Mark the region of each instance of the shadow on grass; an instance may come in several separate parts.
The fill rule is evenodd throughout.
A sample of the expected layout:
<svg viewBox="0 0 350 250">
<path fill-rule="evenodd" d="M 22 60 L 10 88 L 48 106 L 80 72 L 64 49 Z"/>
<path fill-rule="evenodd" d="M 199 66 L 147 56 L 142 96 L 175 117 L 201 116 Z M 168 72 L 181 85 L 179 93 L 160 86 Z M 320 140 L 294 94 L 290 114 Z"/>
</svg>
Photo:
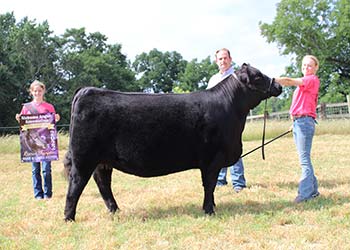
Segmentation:
<svg viewBox="0 0 350 250">
<path fill-rule="evenodd" d="M 288 200 L 283 200 L 266 202 L 246 201 L 245 200 L 244 204 L 238 202 L 234 202 L 224 203 L 218 206 L 217 210 L 219 217 L 221 210 L 223 214 L 232 213 L 233 215 L 238 214 L 250 214 L 254 215 L 276 213 L 286 211 L 290 212 L 293 211 L 308 211 L 327 210 L 331 208 L 336 206 L 340 206 L 350 202 L 350 196 L 335 194 L 326 197 L 321 195 L 316 198 L 302 203 L 296 204 L 292 201 Z"/>
<path fill-rule="evenodd" d="M 213 217 L 218 219 L 227 218 L 228 216 L 245 215 L 250 214 L 255 216 L 258 215 L 273 215 L 279 213 L 289 213 L 292 211 L 310 211 L 327 210 L 333 207 L 342 205 L 350 202 L 350 196 L 348 196 L 337 194 L 333 194 L 326 197 L 321 195 L 321 196 L 309 201 L 298 204 L 293 203 L 293 201 L 286 200 L 259 202 L 250 200 L 241 201 L 235 200 L 218 204 L 215 209 L 216 213 Z M 128 220 L 130 218 L 142 221 L 165 219 L 182 217 L 203 218 L 212 216 L 205 215 L 201 207 L 201 204 L 182 204 L 184 205 L 170 206 L 166 208 L 158 207 L 154 207 L 142 208 L 134 210 L 130 213 L 126 213 L 120 214 L 120 218 Z"/>
<path fill-rule="evenodd" d="M 293 211 L 310 211 L 327 210 L 333 207 L 339 206 L 350 203 L 350 195 L 344 195 L 334 192 L 326 195 L 322 194 L 318 197 L 312 200 L 300 204 L 296 204 L 289 198 L 278 197 L 267 201 L 258 201 L 250 199 L 244 196 L 237 197 L 234 193 L 224 193 L 220 195 L 228 195 L 232 196 L 232 200 L 228 201 L 220 202 L 216 199 L 215 218 L 220 219 L 238 215 L 273 215 L 279 213 L 289 213 Z M 136 220 L 142 222 L 151 220 L 155 220 L 184 217 L 199 218 L 212 217 L 205 214 L 202 208 L 202 200 L 191 201 L 176 205 L 168 203 L 166 207 L 156 204 L 150 206 L 146 200 L 143 208 L 139 207 L 128 210 L 123 208 L 123 201 L 118 200 L 121 211 L 111 218 L 124 221 L 127 220 Z M 319 186 L 326 189 L 336 188 L 340 185 L 348 185 L 350 180 L 322 180 L 319 180 Z M 297 190 L 298 182 L 284 182 L 273 184 L 280 188 L 287 189 Z M 259 187 L 269 189 L 270 185 L 264 184 L 256 184 L 255 187 Z M 96 198 L 100 198 L 99 192 L 93 195 Z M 243 192 L 249 192 L 249 187 L 248 189 Z M 218 193 L 214 195 L 218 198 Z M 100 202 L 103 202 L 101 198 Z"/>
<path fill-rule="evenodd" d="M 318 183 L 319 187 L 330 189 L 337 187 L 341 185 L 349 185 L 350 181 L 350 178 L 349 180 L 345 179 L 341 180 L 337 179 L 332 179 L 326 180 L 322 179 L 318 179 Z M 288 182 L 278 183 L 275 185 L 281 188 L 286 188 L 290 189 L 297 188 L 299 184 L 299 182 L 291 181 L 293 182 Z M 258 186 L 261 186 L 266 188 L 270 185 L 259 184 Z"/>
</svg>

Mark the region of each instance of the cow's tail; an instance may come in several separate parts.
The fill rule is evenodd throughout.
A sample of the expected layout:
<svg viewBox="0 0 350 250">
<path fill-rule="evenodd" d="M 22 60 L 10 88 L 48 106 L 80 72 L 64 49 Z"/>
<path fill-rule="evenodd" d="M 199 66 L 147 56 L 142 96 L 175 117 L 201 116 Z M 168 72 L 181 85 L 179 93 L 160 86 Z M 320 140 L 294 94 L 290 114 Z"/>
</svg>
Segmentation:
<svg viewBox="0 0 350 250">
<path fill-rule="evenodd" d="M 71 152 L 69 148 L 65 155 L 63 162 L 64 166 L 64 176 L 66 180 L 69 180 L 69 177 L 72 166 L 72 163 Z"/>
<path fill-rule="evenodd" d="M 71 106 L 71 113 L 70 122 L 70 126 L 69 131 L 70 129 L 70 135 L 71 133 L 71 128 L 74 126 L 73 121 L 73 116 L 77 100 L 78 100 L 80 95 L 78 94 L 83 87 L 79 87 L 81 88 L 77 88 L 74 93 Z"/>
<path fill-rule="evenodd" d="M 63 163 L 64 165 L 64 176 L 66 180 L 68 180 L 72 166 L 71 148 L 70 144 L 72 143 L 69 143 L 67 152 L 66 153 L 64 157 Z M 73 120 L 74 108 L 79 96 L 78 94 L 79 92 L 82 88 L 79 88 L 75 90 L 72 101 L 71 108 L 71 112 L 70 123 L 69 132 L 71 138 L 71 132 L 73 125 L 74 127 Z"/>
</svg>

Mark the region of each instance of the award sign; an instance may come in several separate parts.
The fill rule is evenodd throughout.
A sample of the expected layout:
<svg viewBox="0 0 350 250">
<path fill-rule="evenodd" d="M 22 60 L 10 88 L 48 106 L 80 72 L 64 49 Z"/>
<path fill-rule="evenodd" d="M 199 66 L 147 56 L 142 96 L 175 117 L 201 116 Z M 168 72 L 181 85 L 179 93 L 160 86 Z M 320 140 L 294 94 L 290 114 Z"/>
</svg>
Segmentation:
<svg viewBox="0 0 350 250">
<path fill-rule="evenodd" d="M 21 162 L 34 162 L 49 161 L 58 160 L 58 151 L 57 134 L 55 120 L 55 113 L 47 113 L 45 114 L 41 114 L 21 115 L 20 120 L 20 135 L 21 157 Z"/>
</svg>

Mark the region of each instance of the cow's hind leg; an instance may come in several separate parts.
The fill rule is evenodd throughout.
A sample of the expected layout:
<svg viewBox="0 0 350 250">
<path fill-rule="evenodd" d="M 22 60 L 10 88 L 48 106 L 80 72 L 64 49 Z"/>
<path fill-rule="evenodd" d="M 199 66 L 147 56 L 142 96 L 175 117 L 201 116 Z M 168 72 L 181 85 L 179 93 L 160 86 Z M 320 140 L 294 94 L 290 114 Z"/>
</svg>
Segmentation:
<svg viewBox="0 0 350 250">
<path fill-rule="evenodd" d="M 83 173 L 79 172 L 76 168 L 72 167 L 69 177 L 69 182 L 68 189 L 66 197 L 66 202 L 64 214 L 65 216 L 65 221 L 74 221 L 75 219 L 76 209 L 78 201 L 82 193 L 82 192 L 91 176 L 93 171 L 93 169 L 90 170 Z"/>
<path fill-rule="evenodd" d="M 109 166 L 104 164 L 100 164 L 96 169 L 94 172 L 93 176 L 96 183 L 98 187 L 102 197 L 109 211 L 114 214 L 119 208 L 114 198 L 111 188 L 111 184 L 112 174 L 113 168 Z"/>
</svg>

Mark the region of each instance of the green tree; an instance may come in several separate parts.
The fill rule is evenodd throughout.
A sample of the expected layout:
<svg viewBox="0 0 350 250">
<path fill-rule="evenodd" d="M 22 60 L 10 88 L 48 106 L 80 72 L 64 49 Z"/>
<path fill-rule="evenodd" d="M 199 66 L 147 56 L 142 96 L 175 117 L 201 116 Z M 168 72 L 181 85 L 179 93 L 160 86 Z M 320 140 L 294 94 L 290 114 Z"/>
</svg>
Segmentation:
<svg viewBox="0 0 350 250">
<path fill-rule="evenodd" d="M 60 59 L 57 65 L 58 70 L 61 74 L 60 86 L 61 98 L 56 100 L 56 103 L 62 107 L 67 122 L 68 122 L 71 100 L 76 89 L 85 86 L 92 86 L 122 91 L 136 91 L 138 88 L 135 82 L 135 76 L 131 69 L 129 64 L 126 59 L 126 56 L 121 53 L 121 45 L 117 44 L 111 45 L 106 43 L 107 37 L 98 32 L 86 34 L 84 27 L 79 29 L 68 29 L 59 40 L 60 48 Z"/>
<path fill-rule="evenodd" d="M 205 89 L 211 76 L 215 74 L 218 70 L 217 65 L 213 62 L 210 61 L 210 56 L 204 59 L 199 63 L 197 59 L 193 59 L 193 60 L 186 64 L 184 71 L 180 73 L 179 77 L 179 81 L 178 88 L 185 92 L 190 92 L 202 89 Z"/>
<path fill-rule="evenodd" d="M 121 45 L 117 44 L 111 45 L 106 43 L 107 38 L 98 32 L 86 35 L 84 28 L 67 30 L 62 37 L 54 36 L 50 30 L 47 22 L 37 24 L 34 20 L 30 20 L 26 17 L 17 23 L 12 12 L 0 16 L 0 126 L 18 125 L 13 116 L 21 110 L 21 104 L 31 99 L 28 92 L 29 85 L 34 79 L 38 79 L 45 83 L 47 88 L 46 100 L 54 104 L 62 118 L 60 123 L 69 123 L 71 99 L 76 89 L 83 86 L 93 86 L 124 91 L 134 91 L 139 90 L 135 80 L 135 75 L 125 57 L 121 52 Z"/>
<path fill-rule="evenodd" d="M 300 64 L 302 57 L 307 54 L 312 54 L 318 57 L 320 61 L 320 69 L 318 73 L 321 80 L 320 96 L 322 101 L 330 101 L 334 102 L 345 101 L 347 96 L 350 92 L 350 5 L 349 0 L 282 0 L 277 6 L 277 14 L 272 24 L 260 23 L 261 34 L 266 38 L 269 43 L 276 42 L 282 55 L 291 55 L 295 57 L 292 65 L 287 68 L 287 75 L 292 76 L 301 76 Z"/>
<path fill-rule="evenodd" d="M 17 25 L 13 13 L 8 13 L 4 15 L 0 15 L 0 72 L 0 81 L 1 88 L 0 92 L 1 112 L 0 124 L 3 126 L 13 125 L 17 124 L 14 118 L 15 113 L 20 111 L 21 104 L 30 100 L 28 89 L 30 83 L 35 79 L 40 79 L 46 83 L 48 91 L 46 97 L 49 102 L 54 89 L 54 83 L 49 82 L 50 76 L 56 74 L 53 65 L 57 59 L 55 47 L 55 40 L 46 21 L 38 25 L 33 21 L 23 18 Z"/>
<path fill-rule="evenodd" d="M 178 84 L 179 80 L 179 74 L 184 71 L 187 63 L 180 54 L 174 51 L 172 52 L 166 52 L 164 53 L 156 49 L 152 49 L 149 53 L 143 53 L 137 56 L 136 57 L 133 63 L 133 67 L 138 77 L 138 83 L 140 90 L 142 90 L 156 93 L 165 92 L 163 93 L 172 92 L 174 86 Z"/>
<path fill-rule="evenodd" d="M 17 79 L 15 72 L 13 60 L 16 60 L 10 58 L 10 55 L 13 54 L 13 46 L 10 41 L 10 35 L 12 30 L 16 28 L 16 21 L 12 13 L 8 13 L 4 15 L 0 15 L 0 114 L 0 126 L 4 126 L 15 123 L 13 111 L 19 108 L 15 105 L 16 95 L 18 89 L 21 85 Z"/>
</svg>

